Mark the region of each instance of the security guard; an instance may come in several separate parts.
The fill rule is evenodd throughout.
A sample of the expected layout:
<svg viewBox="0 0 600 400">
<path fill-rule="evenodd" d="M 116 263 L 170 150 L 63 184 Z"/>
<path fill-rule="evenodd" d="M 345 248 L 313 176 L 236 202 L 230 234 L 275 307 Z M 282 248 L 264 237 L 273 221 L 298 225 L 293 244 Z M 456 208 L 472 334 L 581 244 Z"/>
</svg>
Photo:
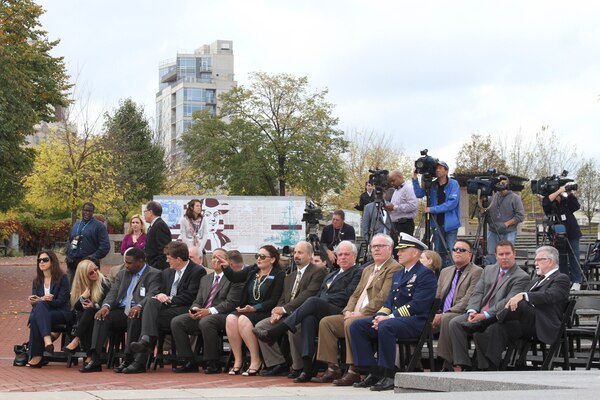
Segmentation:
<svg viewBox="0 0 600 400">
<path fill-rule="evenodd" d="M 366 318 L 355 321 L 350 327 L 353 357 L 356 366 L 370 368 L 370 374 L 360 382 L 353 385 L 357 387 L 369 387 L 374 391 L 390 390 L 394 388 L 395 361 L 396 357 L 396 338 L 414 338 L 419 337 L 426 323 L 437 290 L 437 280 L 433 272 L 419 262 L 422 251 L 427 249 L 426 245 L 417 239 L 403 232 L 397 245 L 399 263 L 405 267 L 394 274 L 391 288 L 386 301 L 381 309 L 377 312 L 373 318 Z M 378 340 L 378 360 L 375 360 L 371 344 L 372 340 Z"/>
</svg>

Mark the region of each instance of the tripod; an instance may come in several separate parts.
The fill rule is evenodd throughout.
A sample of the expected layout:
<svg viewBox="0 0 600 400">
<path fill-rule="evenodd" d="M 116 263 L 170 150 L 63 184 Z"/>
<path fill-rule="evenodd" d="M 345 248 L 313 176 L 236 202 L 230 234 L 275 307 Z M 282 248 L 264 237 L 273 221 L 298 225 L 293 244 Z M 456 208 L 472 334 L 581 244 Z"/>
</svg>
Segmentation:
<svg viewBox="0 0 600 400">
<path fill-rule="evenodd" d="M 389 235 L 393 238 L 395 234 L 395 230 L 388 211 L 385 207 L 385 201 L 383 198 L 383 188 L 377 187 L 375 191 L 374 209 L 370 217 L 369 224 L 369 229 L 367 233 L 367 249 L 363 259 L 363 263 L 367 263 L 371 258 L 371 245 L 370 243 L 373 237 L 382 223 L 384 229 L 388 228 Z M 380 217 L 385 219 L 380 222 Z"/>
<path fill-rule="evenodd" d="M 487 221 L 488 211 L 491 207 L 495 198 L 493 198 L 491 203 L 486 207 L 488 200 L 487 196 L 481 194 L 481 189 L 478 189 L 477 198 L 477 203 L 480 210 L 481 210 L 478 216 L 478 224 L 475 236 L 475 241 L 473 246 L 472 261 L 477 265 L 485 265 L 487 250 L 488 225 Z M 470 217 L 472 218 L 477 210 L 476 207 Z"/>
<path fill-rule="evenodd" d="M 306 241 L 312 245 L 314 253 L 320 255 L 322 260 L 326 262 L 328 271 L 332 271 L 334 268 L 334 266 L 329 259 L 326 246 L 321 243 L 318 234 L 318 222 L 314 223 L 308 222 Z"/>
<path fill-rule="evenodd" d="M 415 231 L 415 236 L 421 237 L 424 244 L 431 248 L 431 221 L 433 221 L 435 231 L 436 230 L 442 244 L 443 248 L 446 252 L 447 257 L 451 258 L 451 253 L 446 241 L 444 232 L 440 228 L 435 218 L 431 218 L 431 214 L 428 212 L 422 214 L 418 225 Z M 425 181 L 425 193 L 428 193 L 431 186 L 431 181 Z M 426 195 L 426 205 L 428 209 L 430 206 L 430 196 Z M 420 235 L 423 229 L 425 231 L 423 236 Z M 434 250 L 440 253 L 440 249 L 436 249 Z M 444 264 L 447 261 L 443 259 Z M 448 265 L 442 265 L 442 268 L 446 266 Z"/>
</svg>

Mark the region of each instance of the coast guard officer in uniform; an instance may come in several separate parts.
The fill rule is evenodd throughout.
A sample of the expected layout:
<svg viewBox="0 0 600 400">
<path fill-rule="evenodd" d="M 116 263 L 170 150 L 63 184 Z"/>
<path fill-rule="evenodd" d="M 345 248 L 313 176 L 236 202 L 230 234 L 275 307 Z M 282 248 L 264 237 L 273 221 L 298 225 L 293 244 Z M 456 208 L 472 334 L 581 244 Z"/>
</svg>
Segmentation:
<svg viewBox="0 0 600 400">
<path fill-rule="evenodd" d="M 398 245 L 398 261 L 404 268 L 394 273 L 391 288 L 386 301 L 381 309 L 377 312 L 373 318 L 366 318 L 355 321 L 350 327 L 353 357 L 357 367 L 370 368 L 370 374 L 360 382 L 354 384 L 355 387 L 369 387 L 374 391 L 390 390 L 394 388 L 395 362 L 396 358 L 396 338 L 412 338 L 419 337 L 426 323 L 431 307 L 436 295 L 437 281 L 434 273 L 419 261 L 422 251 L 427 249 L 426 245 L 417 239 L 405 233 L 401 233 Z M 378 340 L 378 360 L 375 360 L 371 344 L 372 340 Z"/>
</svg>

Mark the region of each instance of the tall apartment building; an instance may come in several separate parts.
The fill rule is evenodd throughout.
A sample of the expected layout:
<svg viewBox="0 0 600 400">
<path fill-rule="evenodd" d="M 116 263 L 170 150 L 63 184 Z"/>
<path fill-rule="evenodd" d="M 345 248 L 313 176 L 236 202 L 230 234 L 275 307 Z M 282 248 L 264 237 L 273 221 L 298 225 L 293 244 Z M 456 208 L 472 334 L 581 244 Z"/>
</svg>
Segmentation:
<svg viewBox="0 0 600 400">
<path fill-rule="evenodd" d="M 188 51 L 178 52 L 176 59 L 164 62 L 159 65 L 159 90 L 156 96 L 156 131 L 159 138 L 163 143 L 167 153 L 172 161 L 176 162 L 181 154 L 178 144 L 181 135 L 192 125 L 192 113 L 198 110 L 207 110 L 215 115 L 219 108 L 218 96 L 235 86 L 234 73 L 233 42 L 225 40 L 218 40 L 209 45 L 204 45 L 194 51 Z"/>
</svg>

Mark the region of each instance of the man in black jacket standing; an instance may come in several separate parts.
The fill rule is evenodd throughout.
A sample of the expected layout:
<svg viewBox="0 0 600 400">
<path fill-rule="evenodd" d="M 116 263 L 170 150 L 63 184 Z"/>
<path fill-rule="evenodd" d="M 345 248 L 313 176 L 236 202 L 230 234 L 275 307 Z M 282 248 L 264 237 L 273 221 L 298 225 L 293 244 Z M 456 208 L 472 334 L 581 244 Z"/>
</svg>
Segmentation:
<svg viewBox="0 0 600 400">
<path fill-rule="evenodd" d="M 147 203 L 144 213 L 145 220 L 149 225 L 147 235 L 145 248 L 146 256 L 146 260 L 149 265 L 157 269 L 162 270 L 169 268 L 164 251 L 165 246 L 171 242 L 171 233 L 169 228 L 165 221 L 161 218 L 162 212 L 162 208 L 161 204 L 155 201 L 151 201 Z"/>
</svg>

